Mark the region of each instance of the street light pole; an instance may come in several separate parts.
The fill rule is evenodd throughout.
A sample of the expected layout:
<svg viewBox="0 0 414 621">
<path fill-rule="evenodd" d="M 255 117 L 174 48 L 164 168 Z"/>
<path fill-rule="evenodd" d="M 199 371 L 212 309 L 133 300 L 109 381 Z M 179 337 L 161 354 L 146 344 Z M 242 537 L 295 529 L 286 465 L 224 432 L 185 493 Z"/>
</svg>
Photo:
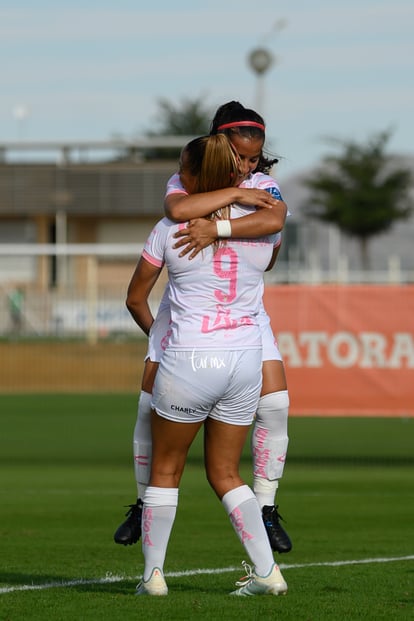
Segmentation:
<svg viewBox="0 0 414 621">
<path fill-rule="evenodd" d="M 265 95 L 264 90 L 264 81 L 265 75 L 272 66 L 276 63 L 277 59 L 269 50 L 263 42 L 258 47 L 252 50 L 248 56 L 248 63 L 250 67 L 256 75 L 256 109 L 260 114 L 265 117 L 264 110 Z M 266 43 L 274 34 L 279 32 L 286 27 L 287 21 L 282 18 L 278 18 L 273 24 L 269 31 L 261 40 Z"/>
<path fill-rule="evenodd" d="M 17 137 L 19 141 L 20 141 L 26 138 L 26 123 L 30 113 L 29 109 L 26 105 L 22 104 L 18 104 L 13 107 L 12 112 L 13 116 L 17 123 Z"/>
<path fill-rule="evenodd" d="M 256 75 L 256 96 L 255 109 L 264 117 L 264 103 L 265 99 L 264 78 L 267 72 L 275 62 L 275 58 L 267 48 L 259 47 L 251 51 L 248 57 L 248 62 L 250 67 Z"/>
</svg>

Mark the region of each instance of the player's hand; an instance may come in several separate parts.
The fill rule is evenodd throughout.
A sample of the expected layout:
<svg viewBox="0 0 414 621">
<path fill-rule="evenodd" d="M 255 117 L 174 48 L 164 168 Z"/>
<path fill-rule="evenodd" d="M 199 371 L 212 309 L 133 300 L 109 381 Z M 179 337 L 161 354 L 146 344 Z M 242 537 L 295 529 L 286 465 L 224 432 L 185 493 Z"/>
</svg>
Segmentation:
<svg viewBox="0 0 414 621">
<path fill-rule="evenodd" d="M 266 208 L 271 209 L 276 207 L 281 201 L 278 199 L 273 197 L 269 191 L 263 189 L 251 188 L 238 188 L 239 195 L 236 202 L 244 205 L 253 206 L 257 208 Z"/>
<path fill-rule="evenodd" d="M 217 228 L 215 222 L 202 218 L 192 220 L 187 223 L 186 227 L 178 231 L 173 236 L 180 239 L 172 246 L 175 248 L 182 248 L 179 257 L 187 255 L 189 260 L 193 259 L 202 249 L 213 243 L 218 239 L 217 234 Z"/>
</svg>

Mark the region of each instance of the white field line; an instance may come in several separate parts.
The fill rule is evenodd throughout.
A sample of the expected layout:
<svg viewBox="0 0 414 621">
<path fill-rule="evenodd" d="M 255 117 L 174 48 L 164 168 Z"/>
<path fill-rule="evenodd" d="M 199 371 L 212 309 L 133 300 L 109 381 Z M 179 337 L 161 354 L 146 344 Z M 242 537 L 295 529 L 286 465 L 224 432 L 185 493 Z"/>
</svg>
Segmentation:
<svg viewBox="0 0 414 621">
<path fill-rule="evenodd" d="M 82 585 L 91 585 L 115 583 L 126 581 L 131 581 L 140 580 L 141 576 L 120 576 L 109 574 L 102 578 L 92 579 L 79 579 L 67 581 L 55 582 L 40 584 L 16 585 L 17 586 L 0 587 L 0 594 L 4 594 L 19 591 L 43 590 L 53 588 L 72 587 Z M 279 564 L 279 567 L 284 570 L 303 568 L 320 567 L 336 567 L 353 565 L 396 562 L 414 560 L 414 555 L 407 555 L 409 556 L 382 558 L 373 558 L 353 560 L 309 563 L 297 564 Z M 178 577 L 196 575 L 219 574 L 241 571 L 240 567 L 228 567 L 211 569 L 204 568 L 175 572 L 169 572 L 165 573 L 165 577 Z"/>
</svg>

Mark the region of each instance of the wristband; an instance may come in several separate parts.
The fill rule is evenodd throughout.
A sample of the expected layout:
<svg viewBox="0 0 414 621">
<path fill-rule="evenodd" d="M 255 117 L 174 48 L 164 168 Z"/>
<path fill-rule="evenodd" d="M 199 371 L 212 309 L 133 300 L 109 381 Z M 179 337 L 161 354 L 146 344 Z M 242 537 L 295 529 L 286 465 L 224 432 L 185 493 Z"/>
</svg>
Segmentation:
<svg viewBox="0 0 414 621">
<path fill-rule="evenodd" d="M 231 227 L 231 222 L 228 220 L 216 220 L 217 234 L 219 238 L 222 238 L 231 237 L 232 230 Z"/>
</svg>

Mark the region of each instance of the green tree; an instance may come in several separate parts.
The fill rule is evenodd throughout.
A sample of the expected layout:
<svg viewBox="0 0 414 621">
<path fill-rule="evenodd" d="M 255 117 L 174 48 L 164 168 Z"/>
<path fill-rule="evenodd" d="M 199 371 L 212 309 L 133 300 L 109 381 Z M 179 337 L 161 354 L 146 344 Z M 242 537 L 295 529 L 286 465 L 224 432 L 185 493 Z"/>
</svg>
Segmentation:
<svg viewBox="0 0 414 621">
<path fill-rule="evenodd" d="M 203 98 L 195 99 L 183 99 L 180 104 L 176 105 L 163 97 L 158 100 L 158 122 L 159 128 L 147 133 L 152 136 L 161 135 L 201 135 L 209 133 L 209 128 L 211 115 L 211 111 L 205 105 Z"/>
<path fill-rule="evenodd" d="M 205 104 L 204 98 L 200 97 L 195 99 L 183 99 L 179 104 L 175 104 L 164 98 L 158 99 L 158 112 L 156 118 L 156 129 L 148 130 L 147 136 L 194 136 L 205 135 L 209 133 L 210 123 L 212 116 L 212 112 Z M 154 148 L 146 152 L 146 157 L 151 159 L 155 158 L 159 159 L 172 158 L 176 159 L 179 155 L 180 149 L 174 148 L 162 149 Z"/>
<path fill-rule="evenodd" d="M 307 202 L 307 215 L 325 222 L 336 225 L 346 235 L 356 237 L 360 243 L 361 264 L 364 269 L 368 269 L 370 265 L 368 247 L 371 238 L 390 229 L 397 220 L 408 218 L 412 209 L 412 202 L 410 198 L 410 190 L 412 183 L 411 171 L 398 165 L 397 160 L 386 154 L 386 148 L 391 135 L 390 130 L 375 135 L 364 144 L 358 144 L 353 141 L 344 141 L 334 140 L 341 148 L 339 155 L 328 156 L 323 159 L 323 166 L 304 181 L 305 185 L 311 192 Z"/>
</svg>

